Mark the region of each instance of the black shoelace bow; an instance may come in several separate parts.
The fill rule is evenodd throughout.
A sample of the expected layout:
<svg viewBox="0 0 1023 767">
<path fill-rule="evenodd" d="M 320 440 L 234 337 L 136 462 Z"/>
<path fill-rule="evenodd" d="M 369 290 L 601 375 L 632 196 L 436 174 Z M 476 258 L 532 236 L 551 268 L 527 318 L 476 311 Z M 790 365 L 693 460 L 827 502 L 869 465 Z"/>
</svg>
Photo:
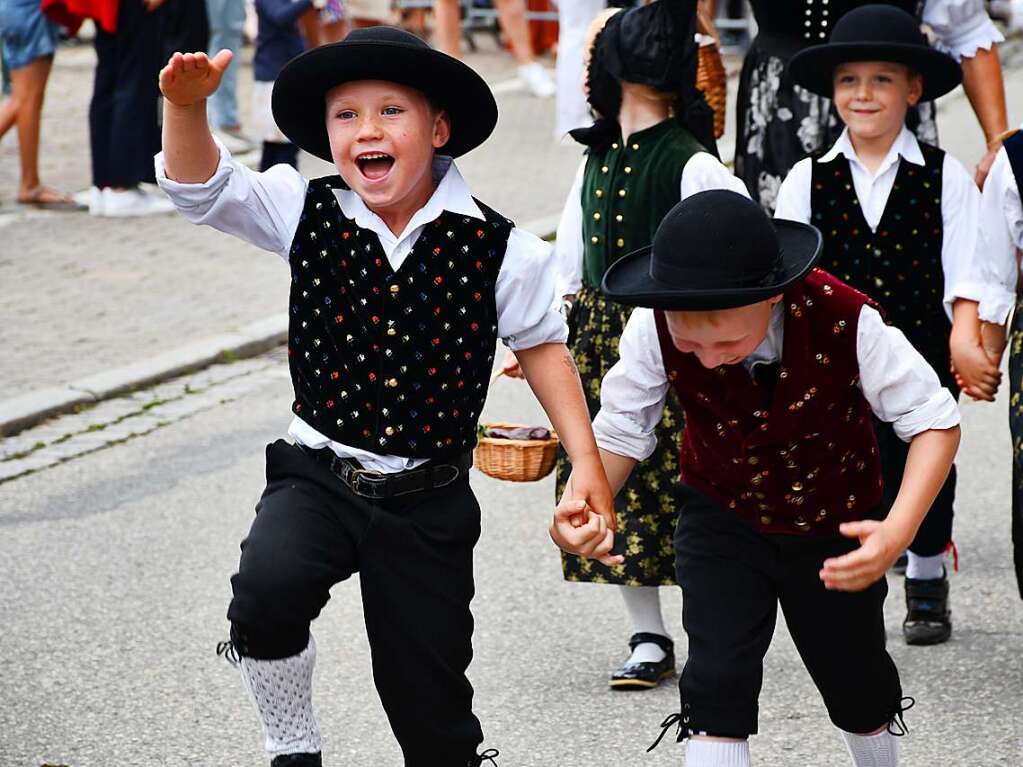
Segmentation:
<svg viewBox="0 0 1023 767">
<path fill-rule="evenodd" d="M 678 725 L 677 732 L 681 733 L 683 721 L 683 717 L 681 713 L 675 713 L 666 717 L 661 724 L 661 732 L 655 741 L 646 750 L 648 753 L 653 751 L 659 744 L 673 725 Z"/>
<path fill-rule="evenodd" d="M 469 763 L 469 767 L 481 767 L 484 761 L 489 761 L 493 767 L 497 767 L 497 763 L 495 759 L 499 755 L 499 751 L 495 748 L 490 748 L 475 756 Z"/>
<path fill-rule="evenodd" d="M 907 696 L 901 699 L 899 705 L 899 710 L 894 713 L 887 727 L 887 732 L 893 736 L 900 737 L 909 734 L 909 730 L 903 718 L 903 714 L 915 705 L 915 699 L 911 697 Z"/>
<path fill-rule="evenodd" d="M 229 640 L 218 642 L 216 649 L 216 653 L 218 657 L 223 657 L 233 666 L 238 666 L 240 659 L 233 642 Z"/>
</svg>

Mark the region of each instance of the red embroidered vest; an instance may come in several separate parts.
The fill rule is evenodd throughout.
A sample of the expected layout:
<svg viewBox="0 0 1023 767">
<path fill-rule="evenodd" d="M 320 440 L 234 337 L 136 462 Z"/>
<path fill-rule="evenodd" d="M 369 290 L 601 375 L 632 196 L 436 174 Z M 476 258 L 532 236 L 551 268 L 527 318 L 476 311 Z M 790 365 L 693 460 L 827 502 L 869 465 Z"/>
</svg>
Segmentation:
<svg viewBox="0 0 1023 767">
<path fill-rule="evenodd" d="M 835 535 L 839 523 L 866 518 L 880 502 L 882 485 L 879 457 L 868 404 L 858 386 L 857 328 L 860 309 L 870 299 L 822 270 L 814 270 L 804 282 L 784 292 L 784 342 L 779 378 L 772 397 L 754 382 L 742 364 L 705 369 L 693 354 L 678 352 L 671 340 L 663 313 L 654 312 L 666 372 L 687 416 L 680 457 L 681 481 L 736 511 L 763 533 Z"/>
</svg>

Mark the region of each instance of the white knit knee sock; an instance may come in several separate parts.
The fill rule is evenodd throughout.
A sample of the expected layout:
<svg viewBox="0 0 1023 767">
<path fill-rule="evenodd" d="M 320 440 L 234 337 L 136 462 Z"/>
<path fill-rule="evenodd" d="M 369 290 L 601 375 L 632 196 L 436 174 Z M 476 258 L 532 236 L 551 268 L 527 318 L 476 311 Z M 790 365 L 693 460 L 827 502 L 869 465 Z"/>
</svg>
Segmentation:
<svg viewBox="0 0 1023 767">
<path fill-rule="evenodd" d="M 860 767 L 896 767 L 898 760 L 897 740 L 887 729 L 873 735 L 861 735 L 840 731 L 855 766 Z"/>
<path fill-rule="evenodd" d="M 945 553 L 926 557 L 918 556 L 911 551 L 907 551 L 907 566 L 905 574 L 907 578 L 929 580 L 943 578 L 945 571 L 944 565 Z"/>
<path fill-rule="evenodd" d="M 265 751 L 272 757 L 282 754 L 299 753 L 315 753 L 321 751 L 321 740 L 311 701 L 311 686 L 316 654 L 315 642 L 311 634 L 308 645 L 300 654 L 282 659 L 264 660 L 242 657 L 239 663 L 244 683 L 259 713 L 265 737 Z"/>
<path fill-rule="evenodd" d="M 620 590 L 630 618 L 633 633 L 652 633 L 668 637 L 668 633 L 663 623 L 658 587 L 638 586 L 629 586 L 621 585 Z M 642 643 L 636 647 L 628 661 L 633 662 L 658 662 L 664 659 L 666 653 L 658 646 L 652 643 Z"/>
<path fill-rule="evenodd" d="M 748 741 L 725 741 L 709 740 L 690 737 L 687 741 L 685 766 L 690 767 L 750 767 L 750 757 Z"/>
</svg>

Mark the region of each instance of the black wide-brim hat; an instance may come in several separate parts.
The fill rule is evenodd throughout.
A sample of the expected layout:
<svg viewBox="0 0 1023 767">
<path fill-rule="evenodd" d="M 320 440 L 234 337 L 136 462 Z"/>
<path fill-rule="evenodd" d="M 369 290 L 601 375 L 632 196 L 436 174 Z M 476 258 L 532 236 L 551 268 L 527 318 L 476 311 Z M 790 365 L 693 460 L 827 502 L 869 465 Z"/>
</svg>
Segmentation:
<svg viewBox="0 0 1023 767">
<path fill-rule="evenodd" d="M 729 190 L 709 190 L 692 195 L 674 206 L 663 219 L 655 234 L 653 245 L 630 253 L 611 265 L 602 280 L 602 290 L 608 298 L 626 305 L 681 311 L 701 311 L 734 308 L 753 304 L 779 294 L 805 277 L 818 262 L 822 245 L 822 236 L 815 227 L 797 222 L 772 219 L 755 203 L 745 196 Z"/>
<path fill-rule="evenodd" d="M 282 69 L 273 87 L 272 110 L 274 119 L 284 135 L 301 149 L 332 163 L 326 123 L 325 98 L 329 90 L 344 83 L 365 80 L 389 81 L 419 90 L 449 115 L 451 126 L 450 139 L 438 152 L 454 157 L 461 156 L 483 143 L 493 131 L 497 121 L 497 105 L 490 88 L 480 75 L 461 61 L 431 48 L 416 36 L 394 27 L 378 26 L 353 30 L 343 41 L 314 48 L 294 58 Z"/>
<path fill-rule="evenodd" d="M 816 94 L 830 98 L 833 92 L 833 73 L 839 64 L 858 61 L 883 61 L 900 63 L 921 74 L 923 81 L 922 101 L 931 101 L 949 92 L 960 84 L 962 77 L 960 65 L 953 57 L 930 46 L 913 16 L 897 7 L 873 4 L 859 7 L 843 15 L 835 25 L 828 43 L 809 47 L 796 54 L 789 63 L 789 74 L 795 83 Z"/>
</svg>

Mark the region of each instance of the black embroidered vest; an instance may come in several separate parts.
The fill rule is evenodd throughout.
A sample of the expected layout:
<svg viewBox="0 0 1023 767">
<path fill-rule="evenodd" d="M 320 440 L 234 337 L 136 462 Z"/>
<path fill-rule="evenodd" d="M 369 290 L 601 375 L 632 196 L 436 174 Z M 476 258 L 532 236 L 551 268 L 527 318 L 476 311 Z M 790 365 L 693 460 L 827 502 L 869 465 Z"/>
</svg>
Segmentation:
<svg viewBox="0 0 1023 767">
<path fill-rule="evenodd" d="M 941 202 L 944 151 L 920 142 L 925 162 L 923 167 L 900 159 L 895 181 L 876 231 L 871 230 L 864 217 L 854 186 L 848 160 L 841 154 L 828 163 L 813 161 L 811 196 L 812 223 L 822 231 L 824 244 L 820 266 L 877 301 L 884 308 L 886 321 L 900 329 L 946 383 L 950 357 L 948 342 L 951 325 L 943 307 L 944 277 L 941 256 L 943 234 Z"/>
<path fill-rule="evenodd" d="M 479 202 L 485 220 L 445 212 L 426 226 L 398 271 L 392 270 L 375 233 L 362 229 L 343 215 L 333 190 L 345 187 L 339 176 L 311 180 L 301 220 L 289 254 L 292 276 L 288 354 L 295 395 L 293 412 L 331 440 L 372 452 L 414 458 L 435 458 L 464 452 L 475 445 L 477 420 L 485 400 L 497 340 L 497 314 L 494 289 L 513 224 Z"/>
</svg>

